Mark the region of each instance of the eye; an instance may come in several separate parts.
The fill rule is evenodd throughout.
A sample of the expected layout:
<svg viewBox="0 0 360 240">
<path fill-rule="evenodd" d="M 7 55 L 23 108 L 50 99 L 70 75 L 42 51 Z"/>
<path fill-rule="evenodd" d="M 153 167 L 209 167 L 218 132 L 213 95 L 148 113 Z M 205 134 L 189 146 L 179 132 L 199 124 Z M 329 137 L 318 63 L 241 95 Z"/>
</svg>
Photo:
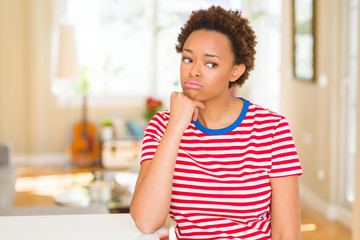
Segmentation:
<svg viewBox="0 0 360 240">
<path fill-rule="evenodd" d="M 183 57 L 182 60 L 184 63 L 189 63 L 193 61 L 191 59 L 187 57 Z"/>
<path fill-rule="evenodd" d="M 206 64 L 208 67 L 213 68 L 217 67 L 218 65 L 219 64 L 212 62 L 210 62 Z"/>
</svg>

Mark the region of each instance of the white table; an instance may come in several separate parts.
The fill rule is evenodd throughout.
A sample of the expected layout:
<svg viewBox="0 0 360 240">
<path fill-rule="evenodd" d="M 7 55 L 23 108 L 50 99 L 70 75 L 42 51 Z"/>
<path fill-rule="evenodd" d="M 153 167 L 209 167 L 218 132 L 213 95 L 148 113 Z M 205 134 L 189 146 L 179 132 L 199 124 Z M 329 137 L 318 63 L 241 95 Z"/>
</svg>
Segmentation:
<svg viewBox="0 0 360 240">
<path fill-rule="evenodd" d="M 89 214 L 87 215 L 59 215 L 37 216 L 22 216 L 0 217 L 0 239 L 13 240 L 33 239 L 36 240 L 60 240 L 69 239 L 102 240 L 155 240 L 159 239 L 156 234 L 142 234 L 136 227 L 130 215 L 128 214 Z"/>
</svg>

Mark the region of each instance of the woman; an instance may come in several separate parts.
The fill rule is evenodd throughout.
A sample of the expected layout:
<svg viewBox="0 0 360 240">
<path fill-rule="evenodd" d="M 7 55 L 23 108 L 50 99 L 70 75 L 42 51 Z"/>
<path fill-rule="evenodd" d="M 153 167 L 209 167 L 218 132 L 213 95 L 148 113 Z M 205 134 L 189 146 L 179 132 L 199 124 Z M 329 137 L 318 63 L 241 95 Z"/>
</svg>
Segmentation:
<svg viewBox="0 0 360 240">
<path fill-rule="evenodd" d="M 131 204 L 130 212 L 138 228 L 146 234 L 155 231 L 165 223 L 168 213 L 177 224 L 175 232 L 178 239 L 300 239 L 300 221 L 298 187 L 298 177 L 302 171 L 288 124 L 284 117 L 254 104 L 244 99 L 232 96 L 229 92 L 231 86 L 244 84 L 254 66 L 256 37 L 247 20 L 237 11 L 227 11 L 218 6 L 194 12 L 179 34 L 176 49 L 182 56 L 180 67 L 180 76 L 182 92 L 172 92 L 170 110 L 157 113 L 148 125 L 144 136 L 141 160 L 141 168 Z"/>
</svg>

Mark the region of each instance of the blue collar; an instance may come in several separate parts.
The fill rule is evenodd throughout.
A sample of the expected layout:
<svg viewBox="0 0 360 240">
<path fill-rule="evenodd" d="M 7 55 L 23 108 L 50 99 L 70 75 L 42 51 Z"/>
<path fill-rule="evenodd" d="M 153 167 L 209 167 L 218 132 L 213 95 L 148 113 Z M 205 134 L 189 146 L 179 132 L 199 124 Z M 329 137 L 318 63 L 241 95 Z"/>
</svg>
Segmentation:
<svg viewBox="0 0 360 240">
<path fill-rule="evenodd" d="M 247 113 L 250 103 L 248 100 L 238 97 L 244 101 L 244 104 L 241 112 L 239 116 L 234 123 L 233 122 L 230 126 L 220 129 L 210 129 L 205 127 L 200 124 L 198 120 L 194 121 L 193 122 L 196 127 L 202 132 L 211 135 L 218 135 L 225 134 L 230 132 L 236 128 L 241 124 Z"/>
</svg>

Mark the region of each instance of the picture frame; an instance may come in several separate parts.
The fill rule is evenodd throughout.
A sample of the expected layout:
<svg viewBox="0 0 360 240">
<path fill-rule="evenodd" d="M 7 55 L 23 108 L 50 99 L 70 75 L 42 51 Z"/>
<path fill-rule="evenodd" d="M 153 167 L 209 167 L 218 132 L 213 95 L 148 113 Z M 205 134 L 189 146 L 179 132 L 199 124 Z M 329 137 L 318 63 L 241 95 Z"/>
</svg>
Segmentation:
<svg viewBox="0 0 360 240">
<path fill-rule="evenodd" d="M 315 0 L 293 0 L 293 69 L 294 77 L 297 79 L 311 82 L 315 80 L 316 75 L 316 71 L 315 65 L 316 61 L 315 42 L 315 36 L 314 32 L 315 26 Z"/>
</svg>

